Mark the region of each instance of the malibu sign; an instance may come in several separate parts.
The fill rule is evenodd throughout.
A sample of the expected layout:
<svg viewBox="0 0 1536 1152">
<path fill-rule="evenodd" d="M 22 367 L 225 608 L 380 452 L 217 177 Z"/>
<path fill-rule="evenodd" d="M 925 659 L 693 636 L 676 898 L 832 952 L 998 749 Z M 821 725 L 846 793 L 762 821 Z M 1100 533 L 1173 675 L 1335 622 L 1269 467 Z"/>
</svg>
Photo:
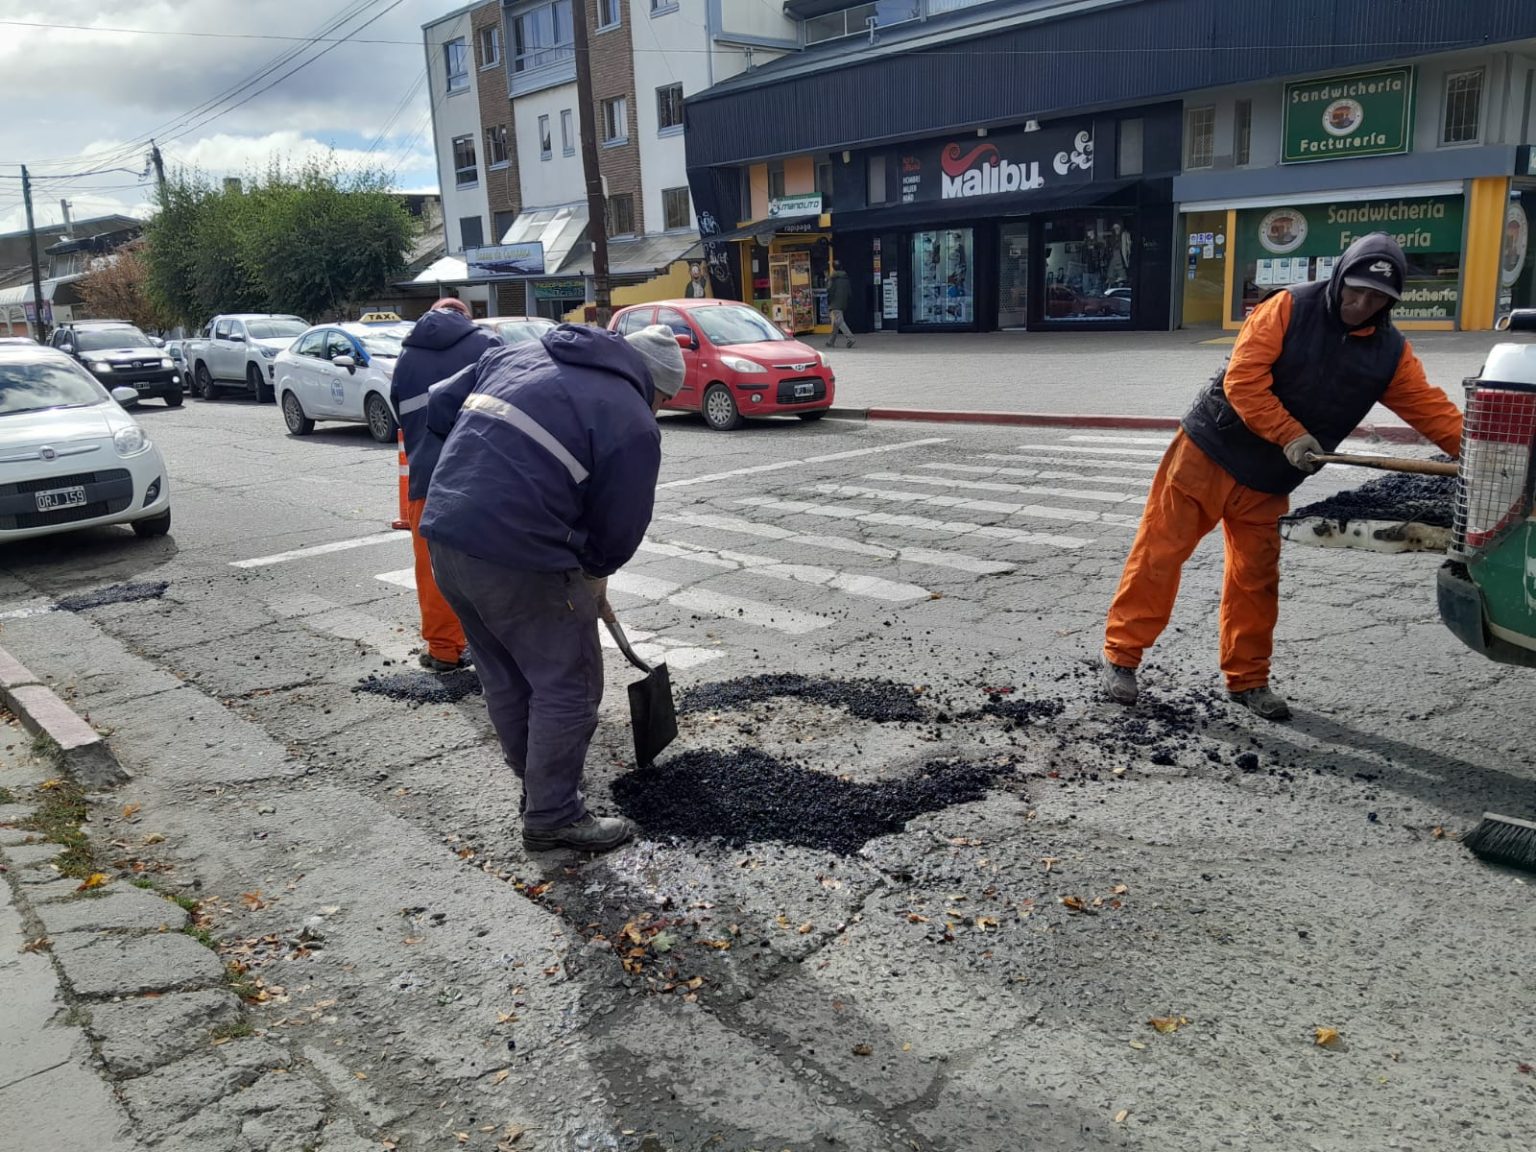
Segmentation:
<svg viewBox="0 0 1536 1152">
<path fill-rule="evenodd" d="M 1087 183 L 1093 176 L 1093 138 L 1091 130 L 1064 126 L 1027 133 L 1018 132 L 962 143 L 953 141 L 905 150 L 898 155 L 896 165 L 886 165 L 900 183 L 889 198 L 906 203 L 928 200 L 954 200 L 1029 193 L 1052 184 Z"/>
</svg>

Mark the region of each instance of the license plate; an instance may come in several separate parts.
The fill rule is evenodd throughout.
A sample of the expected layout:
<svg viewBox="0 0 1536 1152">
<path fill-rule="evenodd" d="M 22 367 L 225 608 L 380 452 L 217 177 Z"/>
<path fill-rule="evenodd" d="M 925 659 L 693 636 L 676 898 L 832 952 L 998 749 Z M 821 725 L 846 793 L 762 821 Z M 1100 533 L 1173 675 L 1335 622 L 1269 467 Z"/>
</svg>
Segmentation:
<svg viewBox="0 0 1536 1152">
<path fill-rule="evenodd" d="M 814 385 L 809 383 L 804 383 L 795 385 L 794 392 L 796 398 L 813 396 L 814 392 Z"/>
<path fill-rule="evenodd" d="M 35 492 L 36 509 L 41 513 L 57 509 L 84 505 L 88 503 L 84 486 L 73 486 L 64 488 Z"/>
</svg>

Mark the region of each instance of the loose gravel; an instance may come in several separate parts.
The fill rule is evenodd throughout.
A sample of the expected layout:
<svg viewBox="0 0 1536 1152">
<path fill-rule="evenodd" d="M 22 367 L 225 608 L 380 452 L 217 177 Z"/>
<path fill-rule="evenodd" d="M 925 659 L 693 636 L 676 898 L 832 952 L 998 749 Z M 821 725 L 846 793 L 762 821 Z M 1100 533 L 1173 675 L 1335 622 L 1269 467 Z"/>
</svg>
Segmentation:
<svg viewBox="0 0 1536 1152">
<path fill-rule="evenodd" d="M 1345 522 L 1367 520 L 1420 523 L 1432 527 L 1450 527 L 1452 523 L 1456 478 L 1445 476 L 1425 476 L 1413 474 L 1392 474 L 1369 482 L 1356 489 L 1338 493 L 1328 498 L 1289 513 L 1287 519 L 1323 518 Z"/>
<path fill-rule="evenodd" d="M 473 669 L 463 669 L 441 674 L 424 671 L 408 671 L 392 674 L 371 674 L 361 679 L 353 690 L 383 696 L 390 699 L 411 703 L 424 704 L 452 703 L 481 692 L 480 682 Z"/>
<path fill-rule="evenodd" d="M 877 723 L 892 723 L 925 719 L 916 688 L 885 679 L 867 678 L 841 679 L 815 678 L 799 674 L 765 674 L 697 686 L 684 694 L 678 706 L 679 713 L 731 709 L 774 698 L 790 698 L 842 708 L 854 717 Z"/>
</svg>

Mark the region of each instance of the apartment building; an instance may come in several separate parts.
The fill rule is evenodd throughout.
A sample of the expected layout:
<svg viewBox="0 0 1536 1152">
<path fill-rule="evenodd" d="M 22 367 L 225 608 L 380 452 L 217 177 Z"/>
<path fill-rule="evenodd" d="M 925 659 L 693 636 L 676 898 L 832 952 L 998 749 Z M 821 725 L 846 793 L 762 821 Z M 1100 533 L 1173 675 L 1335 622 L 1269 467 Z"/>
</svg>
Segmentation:
<svg viewBox="0 0 1536 1152">
<path fill-rule="evenodd" d="M 690 260 L 699 258 L 699 234 L 686 174 L 683 103 L 696 92 L 800 47 L 797 22 L 765 3 L 728 4 L 721 0 L 495 0 L 460 8 L 423 26 L 437 165 L 443 198 L 447 256 L 417 278 L 456 292 L 479 314 L 531 313 L 560 318 L 590 300 L 592 267 L 586 188 L 580 145 L 583 110 L 577 96 L 573 19 L 586 19 L 593 88 L 593 116 L 605 195 L 610 268 L 616 304 L 683 293 Z"/>
</svg>

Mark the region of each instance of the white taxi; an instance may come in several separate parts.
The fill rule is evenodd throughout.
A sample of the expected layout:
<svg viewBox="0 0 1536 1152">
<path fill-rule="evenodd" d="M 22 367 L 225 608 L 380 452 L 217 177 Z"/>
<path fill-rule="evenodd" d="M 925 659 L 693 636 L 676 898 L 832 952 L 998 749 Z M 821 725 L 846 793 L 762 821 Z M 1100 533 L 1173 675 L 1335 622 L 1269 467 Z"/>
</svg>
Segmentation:
<svg viewBox="0 0 1536 1152">
<path fill-rule="evenodd" d="M 140 537 L 165 535 L 171 524 L 168 476 L 160 452 L 122 404 L 138 399 L 134 388 L 122 386 L 110 393 L 89 373 L 65 354 L 44 347 L 0 346 L 0 541 L 17 540 L 100 525 L 129 524 Z"/>
<path fill-rule="evenodd" d="M 318 420 L 364 423 L 375 440 L 385 444 L 395 442 L 398 425 L 389 398 L 393 371 L 402 349 L 401 342 L 411 329 L 410 323 L 385 326 L 351 322 L 315 326 L 306 331 L 276 357 L 274 379 L 276 397 L 288 431 L 296 437 L 309 434 Z"/>
</svg>

